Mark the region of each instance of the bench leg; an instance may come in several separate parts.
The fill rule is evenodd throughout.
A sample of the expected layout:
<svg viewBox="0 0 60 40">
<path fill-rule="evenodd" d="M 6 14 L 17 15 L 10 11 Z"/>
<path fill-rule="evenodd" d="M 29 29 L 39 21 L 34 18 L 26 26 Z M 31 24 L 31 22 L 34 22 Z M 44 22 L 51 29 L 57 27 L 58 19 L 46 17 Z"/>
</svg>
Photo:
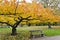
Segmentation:
<svg viewBox="0 0 60 40">
<path fill-rule="evenodd" d="M 43 35 L 45 34 L 41 34 L 41 37 L 45 36 Z"/>
</svg>

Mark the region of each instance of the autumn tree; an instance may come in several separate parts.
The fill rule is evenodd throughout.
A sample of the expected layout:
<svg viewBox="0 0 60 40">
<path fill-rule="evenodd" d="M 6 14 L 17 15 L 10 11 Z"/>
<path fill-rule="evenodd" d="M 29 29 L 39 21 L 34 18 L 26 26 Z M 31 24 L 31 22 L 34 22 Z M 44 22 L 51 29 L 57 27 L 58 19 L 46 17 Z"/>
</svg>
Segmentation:
<svg viewBox="0 0 60 40">
<path fill-rule="evenodd" d="M 9 0 L 4 0 L 0 2 L 0 23 L 4 24 L 8 24 L 7 25 L 12 27 L 12 35 L 16 35 L 17 34 L 16 29 L 19 24 L 23 21 L 26 21 L 30 23 L 44 22 L 50 22 L 54 21 L 58 20 L 60 20 L 56 18 L 56 20 L 55 19 L 56 16 L 53 15 L 54 11 L 53 13 L 49 8 L 45 8 L 40 4 L 42 3 L 37 3 L 34 1 L 31 3 L 27 3 L 25 0 L 23 1 L 16 0 L 18 1 L 14 0 L 7 1 Z M 54 19 L 54 20 L 53 20 L 53 19 Z"/>
<path fill-rule="evenodd" d="M 12 27 L 12 35 L 16 35 L 16 27 L 24 20 L 30 20 L 28 18 L 32 17 L 30 16 L 28 16 L 24 18 L 19 15 L 22 13 L 21 11 L 23 11 L 23 9 L 21 10 L 18 9 L 19 7 L 20 6 L 21 7 L 24 5 L 22 2 L 23 5 L 20 5 L 22 6 L 19 5 L 19 1 L 14 0 L 8 1 L 9 0 L 4 0 L 4 3 L 3 0 L 0 4 L 0 20 L 1 18 L 0 23 L 4 24 L 8 24 L 7 25 Z M 19 14 L 19 10 L 20 12 Z M 22 8 L 20 8 L 20 9 L 21 9 Z M 23 13 L 23 14 L 24 14 L 25 13 Z M 18 11 L 18 12 L 17 12 L 17 11 Z"/>
<path fill-rule="evenodd" d="M 5 0 L 4 0 L 0 2 L 0 23 L 4 24 L 8 24 L 7 25 L 12 27 L 12 35 L 16 35 L 16 28 L 22 21 L 27 20 L 28 21 L 33 20 L 38 17 L 36 15 L 36 14 L 34 10 L 35 6 L 34 8 L 35 4 L 34 3 L 32 4 L 24 2 L 26 1 L 19 2 L 19 0 L 18 1 L 14 0 L 9 0 L 11 1 Z M 30 7 L 30 5 L 31 5 L 31 6 Z M 34 5 L 34 6 L 33 7 L 33 5 Z M 28 6 L 28 7 L 27 8 L 27 6 Z"/>
</svg>

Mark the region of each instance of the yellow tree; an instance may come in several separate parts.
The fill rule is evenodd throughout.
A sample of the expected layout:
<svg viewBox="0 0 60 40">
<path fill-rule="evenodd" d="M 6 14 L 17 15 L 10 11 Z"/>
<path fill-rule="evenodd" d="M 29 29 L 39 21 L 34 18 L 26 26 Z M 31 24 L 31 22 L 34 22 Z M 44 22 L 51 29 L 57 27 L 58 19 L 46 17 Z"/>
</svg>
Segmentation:
<svg viewBox="0 0 60 40">
<path fill-rule="evenodd" d="M 49 18 L 49 20 L 53 20 L 54 16 L 55 17 L 51 11 L 50 9 L 46 8 L 45 8 L 39 3 L 37 3 L 33 1 L 32 3 L 26 3 L 25 1 L 19 2 L 19 0 L 18 1 L 14 0 L 8 1 L 9 0 L 4 0 L 4 3 L 2 0 L 0 3 L 0 23 L 7 24 L 7 25 L 12 27 L 12 35 L 16 35 L 16 29 L 17 27 L 21 22 L 26 20 L 27 21 L 34 23 L 48 20 Z M 52 17 L 53 17 L 53 18 L 52 19 Z"/>
<path fill-rule="evenodd" d="M 13 1 L 4 0 L 4 2 L 2 1 L 0 5 L 0 23 L 6 24 L 12 27 L 12 35 L 16 35 L 16 28 L 23 20 L 32 20 L 37 17 L 35 17 L 36 16 L 34 12 L 34 8 L 33 9 L 32 8 L 30 9 L 30 7 L 27 7 L 29 4 L 25 3 L 25 2 L 20 3 L 19 1 L 13 0 Z M 30 4 L 33 7 L 32 4 Z M 33 10 L 32 13 L 31 10 Z M 2 3 L 3 2 L 3 3 Z M 30 18 L 31 17 L 31 18 Z M 32 19 L 33 18 L 33 19 Z"/>
</svg>

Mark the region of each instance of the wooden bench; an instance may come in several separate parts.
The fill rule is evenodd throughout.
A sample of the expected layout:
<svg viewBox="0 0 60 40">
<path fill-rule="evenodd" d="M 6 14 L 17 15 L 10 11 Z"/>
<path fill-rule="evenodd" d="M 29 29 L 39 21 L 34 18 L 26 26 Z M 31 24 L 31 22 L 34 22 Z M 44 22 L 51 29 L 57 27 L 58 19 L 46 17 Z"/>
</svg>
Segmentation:
<svg viewBox="0 0 60 40">
<path fill-rule="evenodd" d="M 43 34 L 42 30 L 31 30 L 29 31 L 30 33 L 30 38 L 42 37 L 45 35 Z"/>
</svg>

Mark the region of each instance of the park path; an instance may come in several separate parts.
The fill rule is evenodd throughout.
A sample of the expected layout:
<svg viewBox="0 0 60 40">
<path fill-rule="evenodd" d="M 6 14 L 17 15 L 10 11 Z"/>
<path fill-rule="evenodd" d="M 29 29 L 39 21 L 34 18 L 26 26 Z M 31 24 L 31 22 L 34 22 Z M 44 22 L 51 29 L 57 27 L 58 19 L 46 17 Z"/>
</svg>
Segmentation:
<svg viewBox="0 0 60 40">
<path fill-rule="evenodd" d="M 33 40 L 60 40 L 60 36 L 53 36 L 51 37 L 46 37 L 36 38 L 30 39 Z"/>
</svg>

